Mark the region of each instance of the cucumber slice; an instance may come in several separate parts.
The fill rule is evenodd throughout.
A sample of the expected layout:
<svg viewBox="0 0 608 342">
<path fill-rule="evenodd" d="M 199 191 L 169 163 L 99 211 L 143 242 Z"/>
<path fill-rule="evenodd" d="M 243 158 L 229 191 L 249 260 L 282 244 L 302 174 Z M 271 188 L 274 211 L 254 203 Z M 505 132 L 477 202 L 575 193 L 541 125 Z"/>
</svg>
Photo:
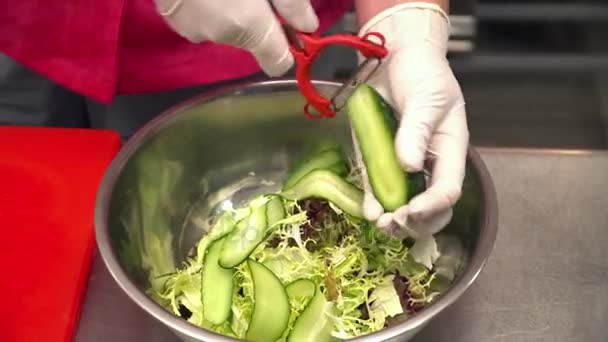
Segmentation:
<svg viewBox="0 0 608 342">
<path fill-rule="evenodd" d="M 250 324 L 246 333 L 246 340 L 256 342 L 273 342 L 280 338 L 287 328 L 290 314 L 290 306 L 288 297 L 285 289 L 281 281 L 266 267 L 260 263 L 248 258 L 248 265 L 250 269 L 254 286 L 254 307 Z"/>
<path fill-rule="evenodd" d="M 285 213 L 286 215 L 285 209 L 281 200 L 278 196 L 274 196 L 274 197 L 270 199 L 268 203 L 266 204 L 267 208 L 266 207 L 267 226 L 269 227 L 273 225 L 277 222 L 285 218 Z"/>
<path fill-rule="evenodd" d="M 347 106 L 348 117 L 358 142 L 364 164 L 367 170 L 369 181 L 376 198 L 387 211 L 393 211 L 407 203 L 408 197 L 408 179 L 407 174 L 401 167 L 396 155 L 394 144 L 396 129 L 392 110 L 376 90 L 367 84 L 361 84 L 355 91 L 348 101 Z"/>
<path fill-rule="evenodd" d="M 346 162 L 342 161 L 340 161 L 328 167 L 327 169 L 335 173 L 340 177 L 344 177 L 349 174 L 348 173 L 349 171 Z"/>
<path fill-rule="evenodd" d="M 332 149 L 327 149 L 320 152 L 315 151 L 316 153 L 309 156 L 298 163 L 290 173 L 290 174 L 283 184 L 283 189 L 287 189 L 291 187 L 307 174 L 316 169 L 326 169 L 340 162 L 344 163 L 345 159 L 339 150 L 331 148 Z"/>
<path fill-rule="evenodd" d="M 219 256 L 221 251 L 224 240 L 221 239 L 211 243 L 205 256 L 202 273 L 202 298 L 204 318 L 215 325 L 219 325 L 225 322 L 229 317 L 231 310 L 233 290 L 233 282 L 234 270 L 221 267 L 218 263 Z"/>
<path fill-rule="evenodd" d="M 340 151 L 342 146 L 331 139 L 324 139 L 307 145 L 303 150 L 301 154 L 303 156 L 298 160 L 303 161 L 310 157 L 329 150 L 333 150 Z"/>
<path fill-rule="evenodd" d="M 314 296 L 316 289 L 315 283 L 311 280 L 307 279 L 299 279 L 292 282 L 286 286 L 286 291 L 288 296 L 291 301 L 299 299 L 304 299 L 309 300 Z"/>
<path fill-rule="evenodd" d="M 301 179 L 291 188 L 283 191 L 282 195 L 287 198 L 293 200 L 301 200 L 315 197 L 322 198 L 331 202 L 339 208 L 352 216 L 363 219 L 362 205 L 363 201 L 363 192 L 353 185 L 331 171 L 322 169 L 317 169 L 309 173 Z"/>
<path fill-rule="evenodd" d="M 442 293 L 448 290 L 449 287 L 451 283 L 450 279 L 440 274 L 436 274 L 434 278 L 432 280 L 429 285 L 429 290 L 432 291 Z"/>
<path fill-rule="evenodd" d="M 290 303 L 291 310 L 287 328 L 279 340 L 285 342 L 292 330 L 288 327 L 292 327 L 295 322 L 304 309 L 308 306 L 316 291 L 316 286 L 313 280 L 301 278 L 303 279 L 298 279 L 292 282 L 285 287 Z"/>
<path fill-rule="evenodd" d="M 235 228 L 236 222 L 231 212 L 224 212 L 218 219 L 210 230 L 201 240 L 197 248 L 197 258 L 200 263 L 203 259 L 210 244 L 215 241 L 220 239 L 228 234 Z"/>
<path fill-rule="evenodd" d="M 306 146 L 300 155 L 292 164 L 290 168 L 290 174 L 293 174 L 297 169 L 301 168 L 312 160 L 317 158 L 327 152 L 336 153 L 342 156 L 341 146 L 333 141 L 329 140 L 325 140 Z"/>
<path fill-rule="evenodd" d="M 250 215 L 244 218 L 237 223 L 235 229 L 226 236 L 219 258 L 219 265 L 225 268 L 231 268 L 236 266 L 243 262 L 263 240 L 266 234 L 267 223 L 266 210 L 267 206 L 264 204 L 253 209 Z"/>
<path fill-rule="evenodd" d="M 316 342 L 323 342 L 332 340 L 331 332 L 332 326 L 330 319 L 326 314 L 327 306 L 327 301 L 321 290 L 316 290 L 315 294 L 306 308 L 297 319 L 292 330 L 287 338 L 287 342 L 301 342 L 305 341 Z"/>
</svg>

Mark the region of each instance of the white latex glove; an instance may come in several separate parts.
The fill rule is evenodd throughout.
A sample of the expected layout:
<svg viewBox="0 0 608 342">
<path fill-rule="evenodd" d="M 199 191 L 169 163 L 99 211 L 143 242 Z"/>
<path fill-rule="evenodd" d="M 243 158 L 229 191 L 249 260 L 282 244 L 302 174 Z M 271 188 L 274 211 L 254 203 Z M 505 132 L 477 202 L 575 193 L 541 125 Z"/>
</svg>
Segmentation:
<svg viewBox="0 0 608 342">
<path fill-rule="evenodd" d="M 185 38 L 194 43 L 209 41 L 230 45 L 250 51 L 254 56 L 265 73 L 270 76 L 280 76 L 290 69 L 294 62 L 293 57 L 289 50 L 287 39 L 276 16 L 267 0 L 154 0 L 158 11 L 172 29 Z M 272 0 L 272 3 L 281 17 L 291 26 L 297 30 L 307 32 L 313 32 L 319 27 L 318 18 L 308 0 Z"/>
<path fill-rule="evenodd" d="M 467 125 L 464 99 L 459 85 L 453 74 L 446 58 L 449 35 L 449 23 L 447 15 L 436 5 L 425 3 L 407 3 L 383 11 L 370 20 L 361 30 L 360 35 L 370 31 L 380 32 L 385 37 L 389 55 L 369 82 L 396 110 L 400 123 L 395 142 L 395 149 L 402 167 L 408 171 L 420 171 L 427 157 L 433 165 L 431 171 L 432 175 L 427 191 L 413 198 L 407 205 L 392 212 L 385 213 L 383 208 L 373 194 L 364 167 L 363 174 L 365 192 L 364 203 L 364 216 L 378 226 L 390 232 L 419 237 L 437 233 L 448 224 L 452 216 L 452 206 L 460 197 L 464 174 L 469 135 Z M 363 167 L 356 139 L 353 135 L 359 166 Z"/>
</svg>

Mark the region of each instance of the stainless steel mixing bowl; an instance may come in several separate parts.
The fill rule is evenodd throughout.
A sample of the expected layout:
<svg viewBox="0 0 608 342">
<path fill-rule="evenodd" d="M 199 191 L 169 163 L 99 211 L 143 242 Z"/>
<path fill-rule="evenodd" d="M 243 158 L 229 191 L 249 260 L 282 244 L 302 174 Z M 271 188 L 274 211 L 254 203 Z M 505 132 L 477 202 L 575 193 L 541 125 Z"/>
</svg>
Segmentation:
<svg viewBox="0 0 608 342">
<path fill-rule="evenodd" d="M 134 302 L 185 340 L 192 341 L 235 341 L 190 324 L 159 306 L 149 290 L 161 283 L 157 276 L 174 271 L 208 227 L 210 217 L 222 207 L 241 204 L 254 193 L 276 190 L 292 156 L 308 143 L 324 138 L 333 138 L 350 148 L 350 137 L 346 115 L 339 115 L 332 119 L 309 120 L 302 114 L 303 100 L 293 80 L 282 80 L 239 85 L 202 95 L 164 113 L 137 132 L 124 146 L 107 170 L 99 189 L 95 212 L 95 224 L 98 247 L 107 267 L 118 284 Z M 478 153 L 470 148 L 468 157 L 467 180 L 463 190 L 462 208 L 445 231 L 456 234 L 468 249 L 465 265 L 450 289 L 431 305 L 411 317 L 377 333 L 356 339 L 356 341 L 405 341 L 415 334 L 438 314 L 462 296 L 479 274 L 492 249 L 497 229 L 497 202 L 492 180 Z M 337 88 L 340 84 L 320 81 L 314 84 L 326 96 Z"/>
</svg>

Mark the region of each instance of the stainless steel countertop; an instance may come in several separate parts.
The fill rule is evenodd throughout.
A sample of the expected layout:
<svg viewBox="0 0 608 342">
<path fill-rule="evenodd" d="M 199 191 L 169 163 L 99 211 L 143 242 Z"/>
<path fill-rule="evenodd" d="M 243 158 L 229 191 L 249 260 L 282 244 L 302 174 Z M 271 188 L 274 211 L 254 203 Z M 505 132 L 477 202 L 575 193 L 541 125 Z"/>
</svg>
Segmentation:
<svg viewBox="0 0 608 342">
<path fill-rule="evenodd" d="M 608 207 L 608 153 L 481 149 L 482 157 L 487 164 L 495 182 L 499 201 L 499 232 L 493 254 L 477 281 L 462 298 L 431 323 L 413 342 L 532 341 L 562 342 L 569 341 L 599 342 L 608 340 Z M 96 254 L 75 342 L 178 341 L 177 337 L 132 303 L 113 281 L 100 258 Z"/>
</svg>

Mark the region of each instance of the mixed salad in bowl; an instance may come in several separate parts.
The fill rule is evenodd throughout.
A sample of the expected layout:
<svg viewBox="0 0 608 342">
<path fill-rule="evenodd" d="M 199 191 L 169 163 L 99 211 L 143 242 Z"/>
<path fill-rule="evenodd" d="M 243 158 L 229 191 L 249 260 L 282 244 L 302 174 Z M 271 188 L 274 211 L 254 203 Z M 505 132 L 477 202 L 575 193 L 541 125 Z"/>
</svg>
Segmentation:
<svg viewBox="0 0 608 342">
<path fill-rule="evenodd" d="M 358 206 L 362 193 L 356 169 L 342 154 L 338 145 L 329 143 L 316 146 L 293 169 L 280 191 L 256 196 L 244 207 L 224 211 L 197 245 L 195 254 L 182 268 L 164 278 L 164 287 L 156 295 L 164 299 L 169 310 L 193 324 L 218 333 L 251 341 L 323 341 L 361 336 L 381 330 L 394 319 L 414 314 L 429 304 L 449 286 L 462 262 L 462 251 L 457 240 L 448 236 L 400 237 L 389 235 L 362 218 Z M 321 158 L 326 160 L 324 168 Z M 327 156 L 334 155 L 335 161 Z"/>
<path fill-rule="evenodd" d="M 246 205 L 221 212 L 193 250 L 190 258 L 175 272 L 161 276 L 162 284 L 153 295 L 165 303 L 167 310 L 195 325 L 227 336 L 250 341 L 270 342 L 289 341 L 325 341 L 363 336 L 383 329 L 396 320 L 406 319 L 434 301 L 448 288 L 464 263 L 464 251 L 458 239 L 443 233 L 425 236 L 395 236 L 387 234 L 363 217 L 361 206 L 363 195 L 359 170 L 337 143 L 329 141 L 310 147 L 292 167 L 278 191 L 255 195 Z M 408 174 L 408 198 L 425 189 L 425 174 Z"/>
</svg>

